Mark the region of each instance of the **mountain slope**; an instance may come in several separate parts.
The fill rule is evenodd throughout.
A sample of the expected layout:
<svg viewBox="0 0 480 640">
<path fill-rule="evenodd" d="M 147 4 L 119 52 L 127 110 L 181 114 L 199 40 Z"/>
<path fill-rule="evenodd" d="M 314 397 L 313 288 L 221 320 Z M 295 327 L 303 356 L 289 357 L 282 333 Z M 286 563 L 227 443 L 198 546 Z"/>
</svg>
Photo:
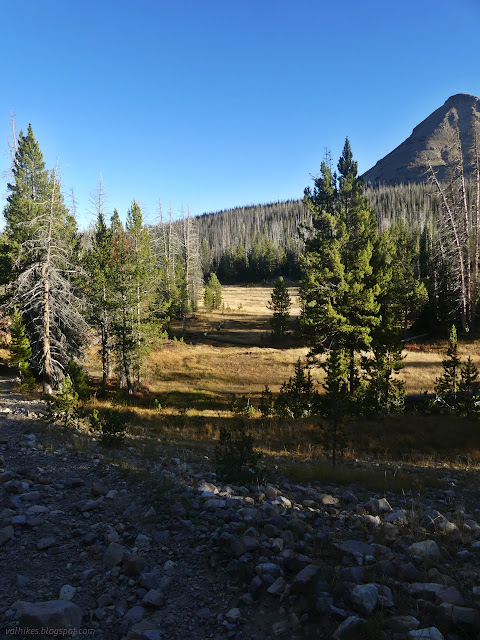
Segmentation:
<svg viewBox="0 0 480 640">
<path fill-rule="evenodd" d="M 457 155 L 456 134 L 458 126 L 464 157 L 468 158 L 473 142 L 473 129 L 478 126 L 480 118 L 480 98 L 467 94 L 457 94 L 450 97 L 443 105 L 415 127 L 410 137 L 377 163 L 362 176 L 367 184 L 395 184 L 417 182 L 425 182 L 428 178 L 428 164 L 429 161 L 441 180 L 446 177 L 448 167 L 454 164 Z"/>
</svg>

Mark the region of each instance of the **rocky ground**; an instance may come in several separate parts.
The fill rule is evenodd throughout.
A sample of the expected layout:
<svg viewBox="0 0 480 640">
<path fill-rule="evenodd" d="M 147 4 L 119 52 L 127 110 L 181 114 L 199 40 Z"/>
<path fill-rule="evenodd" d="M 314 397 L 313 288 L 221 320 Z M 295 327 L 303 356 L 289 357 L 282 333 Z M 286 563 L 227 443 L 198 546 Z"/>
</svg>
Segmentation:
<svg viewBox="0 0 480 640">
<path fill-rule="evenodd" d="M 191 456 L 158 458 L 135 474 L 123 472 L 143 465 L 134 449 L 126 449 L 113 456 L 97 445 L 85 448 L 62 444 L 61 428 L 47 429 L 41 419 L 45 406 L 39 401 L 27 400 L 14 393 L 12 380 L 0 377 L 0 626 L 6 636 L 33 637 L 22 633 L 28 628 L 75 628 L 103 640 L 138 639 L 143 640 L 309 638 L 399 639 L 412 638 L 461 640 L 480 637 L 480 490 L 472 480 L 472 472 L 444 470 L 438 472 L 444 488 L 427 490 L 422 496 L 401 492 L 376 495 L 357 485 L 349 487 L 288 484 L 281 479 L 267 486 L 226 486 L 216 481 L 210 463 Z"/>
</svg>

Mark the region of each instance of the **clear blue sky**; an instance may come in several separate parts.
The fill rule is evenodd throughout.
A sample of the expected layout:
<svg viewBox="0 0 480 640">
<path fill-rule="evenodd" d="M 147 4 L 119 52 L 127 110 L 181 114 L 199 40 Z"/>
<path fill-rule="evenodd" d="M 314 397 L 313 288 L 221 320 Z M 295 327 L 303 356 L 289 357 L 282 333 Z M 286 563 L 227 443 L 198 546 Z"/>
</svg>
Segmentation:
<svg viewBox="0 0 480 640">
<path fill-rule="evenodd" d="M 18 130 L 31 123 L 49 168 L 60 162 L 65 190 L 76 190 L 80 227 L 89 221 L 89 195 L 102 175 L 110 206 L 124 215 L 134 198 L 143 206 L 148 221 L 154 221 L 159 197 L 167 208 L 170 200 L 175 213 L 189 204 L 194 215 L 230 207 L 301 197 L 329 147 L 336 161 L 348 134 L 361 173 L 407 138 L 413 128 L 454 93 L 480 94 L 478 35 L 480 28 L 480 7 L 477 0 L 405 0 L 401 2 L 345 0 L 341 3 L 305 0 L 84 0 L 77 2 L 52 0 L 18 0 L 1 4 L 0 68 L 3 88 L 0 94 L 0 170 L 8 170 L 9 111 L 13 112 Z M 6 193 L 6 177 L 2 177 L 1 197 Z"/>
</svg>

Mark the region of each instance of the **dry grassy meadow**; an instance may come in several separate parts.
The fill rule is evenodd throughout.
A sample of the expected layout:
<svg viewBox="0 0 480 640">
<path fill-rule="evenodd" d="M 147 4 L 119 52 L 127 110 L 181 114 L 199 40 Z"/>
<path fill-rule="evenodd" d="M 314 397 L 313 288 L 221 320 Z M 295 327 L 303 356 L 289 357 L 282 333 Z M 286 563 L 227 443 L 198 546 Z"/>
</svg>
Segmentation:
<svg viewBox="0 0 480 640">
<path fill-rule="evenodd" d="M 202 307 L 184 323 L 177 322 L 173 327 L 175 339 L 163 342 L 152 350 L 144 378 L 149 392 L 135 396 L 125 410 L 128 421 L 133 425 L 132 435 L 145 440 L 145 451 L 152 451 L 159 442 L 180 452 L 186 448 L 196 447 L 199 453 L 211 453 L 221 425 L 236 420 L 230 409 L 233 394 L 247 397 L 256 407 L 266 383 L 275 394 L 293 373 L 296 360 L 305 358 L 308 349 L 297 345 L 292 338 L 287 338 L 281 345 L 271 346 L 268 339 L 270 310 L 266 307 L 272 290 L 267 286 L 223 286 L 223 304 L 222 310 L 208 313 Z M 453 416 L 416 414 L 409 414 L 355 422 L 349 425 L 350 448 L 349 457 L 380 457 L 392 460 L 437 464 L 441 461 L 472 465 L 480 460 L 480 426 L 477 421 Z M 247 419 L 259 449 L 268 454 L 290 459 L 300 457 L 323 458 L 319 443 L 317 419 L 294 420 L 264 419 L 258 414 Z M 401 374 L 409 394 L 433 391 L 436 377 L 442 373 L 441 363 L 446 347 L 446 342 L 425 345 L 409 344 L 405 352 L 405 367 Z M 460 348 L 461 357 L 470 356 L 480 367 L 480 342 L 463 343 Z M 299 315 L 298 290 L 291 287 L 290 292 L 293 303 L 291 314 L 292 328 Z M 91 375 L 100 376 L 98 357 L 92 347 L 87 364 Z M 117 400 L 113 388 L 110 401 L 93 399 L 91 403 L 100 408 Z M 321 389 L 322 372 L 317 368 L 312 372 Z"/>
</svg>

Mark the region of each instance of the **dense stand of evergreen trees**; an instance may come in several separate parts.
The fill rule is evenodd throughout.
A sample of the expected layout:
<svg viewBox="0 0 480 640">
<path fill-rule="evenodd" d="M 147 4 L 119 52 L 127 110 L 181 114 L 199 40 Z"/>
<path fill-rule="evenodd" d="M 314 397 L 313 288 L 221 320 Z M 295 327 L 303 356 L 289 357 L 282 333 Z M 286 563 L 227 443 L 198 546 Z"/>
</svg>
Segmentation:
<svg viewBox="0 0 480 640">
<path fill-rule="evenodd" d="M 153 230 L 146 227 L 139 204 L 134 201 L 127 213 L 125 225 L 116 210 L 108 221 L 105 195 L 101 181 L 92 199 L 97 218 L 94 228 L 79 235 L 74 217 L 65 206 L 57 171 L 48 172 L 30 124 L 26 136 L 21 132 L 12 149 L 12 178 L 4 214 L 6 225 L 0 240 L 1 281 L 4 293 L 4 308 L 14 316 L 14 361 L 25 379 L 31 368 L 36 375 L 42 377 L 44 390 L 48 394 L 60 387 L 74 360 L 80 356 L 87 340 L 88 327 L 93 327 L 99 334 L 102 365 L 102 386 L 106 386 L 108 378 L 115 372 L 129 393 L 141 387 L 150 343 L 174 317 L 181 317 L 196 307 L 202 283 L 196 222 L 189 213 L 177 224 L 160 222 Z"/>
</svg>

